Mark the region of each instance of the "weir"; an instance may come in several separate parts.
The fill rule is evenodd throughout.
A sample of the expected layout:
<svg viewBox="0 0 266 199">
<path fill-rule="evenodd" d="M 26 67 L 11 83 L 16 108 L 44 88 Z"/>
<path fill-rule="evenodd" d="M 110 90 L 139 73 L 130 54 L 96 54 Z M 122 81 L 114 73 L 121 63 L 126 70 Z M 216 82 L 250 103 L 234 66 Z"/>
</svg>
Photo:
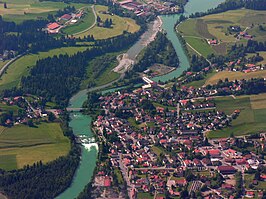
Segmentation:
<svg viewBox="0 0 266 199">
<path fill-rule="evenodd" d="M 70 187 L 57 197 L 57 199 L 72 199 L 76 198 L 79 194 L 90 181 L 96 164 L 98 153 L 98 147 L 97 143 L 89 143 L 87 144 L 82 144 L 83 146 L 82 155 L 79 167 L 77 170 Z M 180 67 L 168 74 L 158 77 L 151 79 L 157 82 L 160 81 L 166 81 L 175 77 L 179 77 L 183 72 L 190 67 L 188 59 L 176 34 L 174 28 L 175 25 L 181 14 L 173 14 L 175 15 L 164 16 L 160 16 L 163 23 L 163 29 L 166 31 L 168 39 L 172 42 L 180 61 Z M 83 115 L 79 112 L 75 112 L 75 117 L 73 112 L 71 115 L 71 120 L 70 125 L 73 129 L 74 135 L 82 135 L 81 132 L 89 137 L 93 137 L 91 130 L 91 117 L 87 115 Z M 198 12 L 203 12 L 215 7 L 226 0 L 190 0 L 185 7 L 185 15 L 187 16 L 193 13 Z M 79 108 L 87 98 L 87 91 L 85 90 L 79 92 L 71 98 L 71 103 L 68 108 L 78 108 L 74 110 L 81 109 Z M 136 52 L 140 52 L 138 48 L 143 46 L 138 42 L 131 47 L 131 53 L 129 53 L 132 58 L 135 58 Z"/>
</svg>

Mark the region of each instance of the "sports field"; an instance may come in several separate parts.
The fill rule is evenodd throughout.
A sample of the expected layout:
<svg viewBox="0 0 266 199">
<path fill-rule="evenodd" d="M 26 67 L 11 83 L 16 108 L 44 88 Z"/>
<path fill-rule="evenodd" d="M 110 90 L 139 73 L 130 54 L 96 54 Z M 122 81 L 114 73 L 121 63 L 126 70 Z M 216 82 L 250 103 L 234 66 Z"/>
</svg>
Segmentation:
<svg viewBox="0 0 266 199">
<path fill-rule="evenodd" d="M 261 131 L 265 131 L 266 127 L 266 106 L 264 102 L 266 101 L 266 94 L 258 94 L 260 95 L 238 96 L 234 100 L 231 96 L 219 98 L 216 98 L 215 101 L 217 109 L 223 111 L 227 114 L 231 114 L 237 109 L 241 111 L 239 116 L 231 123 L 233 125 L 221 130 L 210 132 L 207 134 L 208 138 L 214 138 L 229 137 L 232 132 L 235 136 L 239 136 L 248 134 L 257 133 Z M 263 105 L 260 103 L 264 103 Z"/>
<path fill-rule="evenodd" d="M 95 16 L 94 15 L 91 7 L 89 6 L 84 8 L 84 15 L 76 24 L 70 25 L 69 25 L 65 28 L 60 31 L 64 34 L 72 35 L 82 31 L 84 31 L 92 26 L 95 20 Z"/>
<path fill-rule="evenodd" d="M 261 41 L 265 41 L 266 37 L 265 31 L 261 31 L 259 28 L 259 24 L 266 28 L 265 22 L 266 20 L 266 11 L 258 11 L 243 9 L 229 11 L 217 14 L 209 15 L 200 18 L 194 19 L 189 19 L 178 26 L 177 29 L 179 31 L 186 41 L 189 44 L 199 52 L 206 57 L 206 53 L 211 53 L 211 49 L 215 54 L 226 54 L 227 48 L 235 43 L 245 43 L 248 41 L 244 39 L 238 40 L 235 37 L 235 33 L 229 31 L 228 28 L 230 26 L 240 26 L 242 31 L 246 30 L 250 34 L 254 36 L 254 40 Z M 220 43 L 219 45 L 211 46 L 207 44 L 206 39 L 217 39 Z"/>
<path fill-rule="evenodd" d="M 67 54 L 71 55 L 74 54 L 79 51 L 83 51 L 87 49 L 87 47 L 64 47 L 62 48 L 54 49 L 47 52 L 40 52 L 36 54 L 32 54 L 26 55 L 20 58 L 11 64 L 3 75 L 0 80 L 0 90 L 11 88 L 19 85 L 21 77 L 25 75 L 27 75 L 30 70 L 35 64 L 38 59 L 42 59 L 51 56 L 62 54 Z"/>
<path fill-rule="evenodd" d="M 17 125 L 11 128 L 0 127 L 0 168 L 4 169 L 9 170 L 20 168 L 28 164 L 31 165 L 35 162 L 40 161 L 40 160 L 44 163 L 51 161 L 59 157 L 67 154 L 70 149 L 70 142 L 68 138 L 64 136 L 59 123 L 42 123 L 36 127 L 29 127 L 25 125 Z"/>
<path fill-rule="evenodd" d="M 88 35 L 93 35 L 95 39 L 104 39 L 116 36 L 123 34 L 124 31 L 133 32 L 131 33 L 138 31 L 140 27 L 139 27 L 133 19 L 127 18 L 123 18 L 119 16 L 115 15 L 107 14 L 103 14 L 109 9 L 105 6 L 96 5 L 95 8 L 97 16 L 99 16 L 104 22 L 108 17 L 108 19 L 112 19 L 113 24 L 111 28 L 107 28 L 95 26 L 91 29 L 87 31 L 80 34 L 75 35 L 75 37 L 81 37 L 81 38 Z"/>
<path fill-rule="evenodd" d="M 2 15 L 5 20 L 9 21 L 13 21 L 17 23 L 20 23 L 26 20 L 43 18 L 47 17 L 48 14 L 52 14 L 56 11 L 63 8 L 67 6 L 75 6 L 76 9 L 86 6 L 86 4 L 81 4 L 73 3 L 67 4 L 62 2 L 58 2 L 44 1 L 41 2 L 37 0 L 8 0 L 7 3 L 7 9 L 5 9 L 3 5 L 5 1 L 1 1 L 0 4 L 0 15 Z"/>
</svg>

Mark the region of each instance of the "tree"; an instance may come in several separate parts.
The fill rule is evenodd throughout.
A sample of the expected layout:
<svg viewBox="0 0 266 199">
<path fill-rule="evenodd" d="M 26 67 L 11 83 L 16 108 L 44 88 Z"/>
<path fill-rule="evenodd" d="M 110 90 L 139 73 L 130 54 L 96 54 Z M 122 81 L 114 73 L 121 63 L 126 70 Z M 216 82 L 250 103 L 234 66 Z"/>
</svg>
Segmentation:
<svg viewBox="0 0 266 199">
<path fill-rule="evenodd" d="M 49 112 L 48 115 L 48 119 L 51 123 L 52 122 L 56 119 L 55 115 L 51 112 Z"/>
<path fill-rule="evenodd" d="M 34 124 L 32 119 L 29 119 L 27 123 L 28 126 L 30 127 L 34 127 Z"/>
<path fill-rule="evenodd" d="M 4 2 L 4 9 L 7 9 L 7 4 L 8 3 Z"/>
</svg>

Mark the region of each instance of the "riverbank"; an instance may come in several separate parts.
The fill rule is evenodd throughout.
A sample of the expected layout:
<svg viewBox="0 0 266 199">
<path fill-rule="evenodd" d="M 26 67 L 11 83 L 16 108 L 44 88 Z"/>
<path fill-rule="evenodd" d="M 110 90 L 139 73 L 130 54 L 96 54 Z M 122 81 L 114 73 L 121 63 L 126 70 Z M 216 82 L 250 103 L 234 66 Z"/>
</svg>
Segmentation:
<svg viewBox="0 0 266 199">
<path fill-rule="evenodd" d="M 178 54 L 180 62 L 180 67 L 173 71 L 169 73 L 162 76 L 153 78 L 156 81 L 162 81 L 164 82 L 168 80 L 181 75 L 183 71 L 189 68 L 190 66 L 188 59 L 185 53 L 179 40 L 176 35 L 174 28 L 177 20 L 179 19 L 180 15 L 168 15 L 158 17 L 158 23 L 162 25 L 154 24 L 149 24 L 148 29 L 134 45 L 127 51 L 128 59 L 135 60 L 137 55 L 144 49 L 147 44 L 144 40 L 151 41 L 154 35 L 157 35 L 153 31 L 153 26 L 158 27 L 161 29 L 164 29 L 167 34 L 168 39 L 172 42 L 176 52 Z M 82 175 L 89 172 L 92 174 L 94 170 L 95 166 L 91 166 L 92 162 L 96 163 L 97 151 L 93 147 L 89 149 L 94 151 L 93 153 L 83 154 L 81 159 L 84 160 L 84 158 L 89 159 L 88 165 L 83 165 L 87 162 L 81 160 L 80 167 L 86 168 L 86 172 L 81 169 L 78 170 L 72 184 L 66 192 L 69 193 L 73 190 L 77 194 L 77 189 L 84 188 L 86 184 L 90 181 L 91 177 L 87 178 L 87 183 L 84 184 L 85 181 L 79 181 Z M 77 108 L 81 107 L 83 103 L 87 98 L 87 92 L 106 88 L 112 84 L 104 85 L 99 87 L 95 87 L 90 89 L 83 90 L 79 92 L 71 98 L 69 107 L 73 107 Z M 216 4 L 209 4 L 205 1 L 210 2 L 210 0 L 201 0 L 200 6 L 198 5 L 197 0 L 191 0 L 188 4 L 188 10 L 185 9 L 185 11 L 188 15 L 194 12 L 193 9 L 190 9 L 191 3 L 195 6 L 195 11 L 204 11 L 212 7 L 208 5 L 217 6 L 221 0 L 212 0 L 212 2 L 216 2 Z M 83 115 L 80 112 L 73 120 L 73 115 L 72 118 L 71 123 L 74 122 L 70 125 L 76 126 L 79 125 L 79 122 L 87 120 L 87 125 L 81 125 L 80 132 L 85 130 L 90 132 L 92 136 L 91 130 L 87 129 L 90 128 L 91 121 L 91 117 Z M 66 199 L 72 199 L 66 193 L 58 198 Z M 78 133 L 79 129 L 75 126 L 74 132 Z M 83 155 L 89 155 L 85 157 Z M 122 73 L 121 75 L 121 76 L 125 73 Z M 82 151 L 87 151 L 86 149 Z M 206 3 L 202 3 L 202 1 Z M 192 10 L 192 12 L 188 11 Z M 62 196 L 66 196 L 64 198 Z M 79 185 L 79 187 L 76 186 Z"/>
</svg>

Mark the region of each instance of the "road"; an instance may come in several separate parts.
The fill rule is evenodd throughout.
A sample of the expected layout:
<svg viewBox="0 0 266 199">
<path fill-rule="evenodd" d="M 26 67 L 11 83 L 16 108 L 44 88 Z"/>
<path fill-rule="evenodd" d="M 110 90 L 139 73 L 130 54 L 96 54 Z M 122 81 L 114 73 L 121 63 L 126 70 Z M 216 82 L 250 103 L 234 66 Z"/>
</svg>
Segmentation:
<svg viewBox="0 0 266 199">
<path fill-rule="evenodd" d="M 97 21 L 97 15 L 95 10 L 95 6 L 93 4 L 91 7 L 95 18 L 94 23 L 88 28 L 84 30 L 74 34 L 72 35 L 75 36 L 81 34 L 91 29 L 96 25 Z"/>
<path fill-rule="evenodd" d="M 9 61 L 1 68 L 0 73 L 0 78 L 2 76 L 8 67 L 8 66 L 21 57 L 27 53 L 23 53 L 23 54 L 17 56 Z"/>
</svg>

